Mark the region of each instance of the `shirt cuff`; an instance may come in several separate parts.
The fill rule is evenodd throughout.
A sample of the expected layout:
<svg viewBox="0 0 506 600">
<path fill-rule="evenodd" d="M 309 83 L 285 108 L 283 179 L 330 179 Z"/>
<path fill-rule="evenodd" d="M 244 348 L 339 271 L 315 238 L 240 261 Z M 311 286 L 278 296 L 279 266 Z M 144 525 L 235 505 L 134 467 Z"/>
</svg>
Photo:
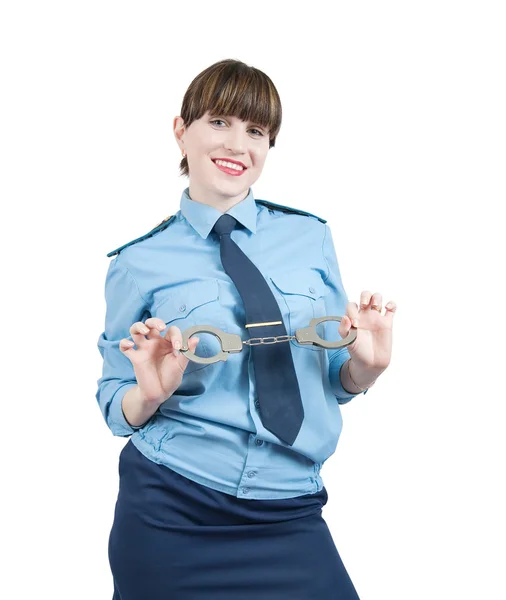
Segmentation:
<svg viewBox="0 0 506 600">
<path fill-rule="evenodd" d="M 126 437 L 131 435 L 143 426 L 131 426 L 126 419 L 122 409 L 122 400 L 127 391 L 137 385 L 136 383 L 129 383 L 119 388 L 114 394 L 109 407 L 108 424 L 112 432 L 116 436 Z"/>
<path fill-rule="evenodd" d="M 342 367 L 350 358 L 348 350 L 341 352 L 337 352 L 331 359 L 329 363 L 329 377 L 332 390 L 339 404 L 345 404 L 360 394 L 368 392 L 367 390 L 353 394 L 344 389 L 341 381 L 340 372 Z"/>
</svg>

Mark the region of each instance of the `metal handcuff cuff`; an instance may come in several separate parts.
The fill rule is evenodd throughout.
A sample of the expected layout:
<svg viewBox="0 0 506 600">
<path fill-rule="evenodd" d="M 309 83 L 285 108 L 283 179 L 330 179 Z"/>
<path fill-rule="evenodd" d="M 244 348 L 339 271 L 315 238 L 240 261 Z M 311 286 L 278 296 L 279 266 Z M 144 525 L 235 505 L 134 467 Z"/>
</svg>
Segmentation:
<svg viewBox="0 0 506 600">
<path fill-rule="evenodd" d="M 344 339 L 333 342 L 324 340 L 316 333 L 316 325 L 326 321 L 342 321 L 342 316 L 325 316 L 311 319 L 309 326 L 295 331 L 295 335 L 288 335 L 243 339 L 237 334 L 229 334 L 218 328 L 207 325 L 195 325 L 182 332 L 182 347 L 180 352 L 191 361 L 203 364 L 209 364 L 227 360 L 229 354 L 242 352 L 243 345 L 254 345 L 280 343 L 294 340 L 303 345 L 313 345 L 328 349 L 334 349 L 350 345 L 357 338 L 357 330 L 353 327 Z M 189 350 L 188 341 L 195 334 L 201 332 L 210 333 L 218 338 L 222 350 L 211 357 L 199 357 Z M 262 323 L 254 325 L 270 325 L 275 323 Z"/>
</svg>

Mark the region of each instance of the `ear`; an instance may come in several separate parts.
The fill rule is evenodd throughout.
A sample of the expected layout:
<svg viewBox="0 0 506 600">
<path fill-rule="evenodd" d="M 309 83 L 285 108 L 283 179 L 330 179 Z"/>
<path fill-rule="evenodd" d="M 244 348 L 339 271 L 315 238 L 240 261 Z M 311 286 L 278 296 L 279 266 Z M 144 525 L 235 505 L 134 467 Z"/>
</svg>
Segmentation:
<svg viewBox="0 0 506 600">
<path fill-rule="evenodd" d="M 183 119 L 179 116 L 175 116 L 173 122 L 173 129 L 175 138 L 181 150 L 183 150 L 184 146 L 183 139 L 185 131 L 185 127 Z"/>
</svg>

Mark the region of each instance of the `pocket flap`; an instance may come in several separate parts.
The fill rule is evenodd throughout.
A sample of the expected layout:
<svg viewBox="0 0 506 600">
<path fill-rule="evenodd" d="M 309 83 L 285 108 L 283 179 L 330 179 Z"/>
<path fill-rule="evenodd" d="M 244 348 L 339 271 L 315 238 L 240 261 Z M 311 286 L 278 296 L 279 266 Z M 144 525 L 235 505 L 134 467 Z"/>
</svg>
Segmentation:
<svg viewBox="0 0 506 600">
<path fill-rule="evenodd" d="M 327 294 L 329 290 L 324 283 L 320 275 L 317 271 L 309 269 L 299 269 L 286 272 L 280 272 L 270 278 L 276 287 L 284 294 L 290 294 L 303 295 L 313 299 L 316 299 Z"/>
<path fill-rule="evenodd" d="M 197 281 L 181 284 L 167 290 L 167 295 L 153 310 L 156 316 L 167 322 L 179 318 L 184 318 L 190 314 L 196 308 L 219 299 L 219 294 L 218 281 L 214 279 Z"/>
</svg>

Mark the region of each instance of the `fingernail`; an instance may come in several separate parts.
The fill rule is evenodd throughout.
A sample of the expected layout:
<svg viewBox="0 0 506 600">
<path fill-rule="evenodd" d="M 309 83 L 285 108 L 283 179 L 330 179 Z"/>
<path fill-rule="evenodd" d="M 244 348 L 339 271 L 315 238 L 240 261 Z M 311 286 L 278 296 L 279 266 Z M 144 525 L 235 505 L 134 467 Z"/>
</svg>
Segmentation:
<svg viewBox="0 0 506 600">
<path fill-rule="evenodd" d="M 181 342 L 179 341 L 175 341 L 174 346 L 174 348 L 178 350 L 181 349 Z"/>
<path fill-rule="evenodd" d="M 353 325 L 354 327 L 358 327 L 358 320 L 356 319 L 353 320 Z"/>
<path fill-rule="evenodd" d="M 160 324 L 157 326 L 159 330 L 161 330 L 165 329 L 165 325 Z"/>
<path fill-rule="evenodd" d="M 134 342 L 132 341 L 127 341 L 125 345 L 128 346 L 134 346 Z"/>
</svg>

